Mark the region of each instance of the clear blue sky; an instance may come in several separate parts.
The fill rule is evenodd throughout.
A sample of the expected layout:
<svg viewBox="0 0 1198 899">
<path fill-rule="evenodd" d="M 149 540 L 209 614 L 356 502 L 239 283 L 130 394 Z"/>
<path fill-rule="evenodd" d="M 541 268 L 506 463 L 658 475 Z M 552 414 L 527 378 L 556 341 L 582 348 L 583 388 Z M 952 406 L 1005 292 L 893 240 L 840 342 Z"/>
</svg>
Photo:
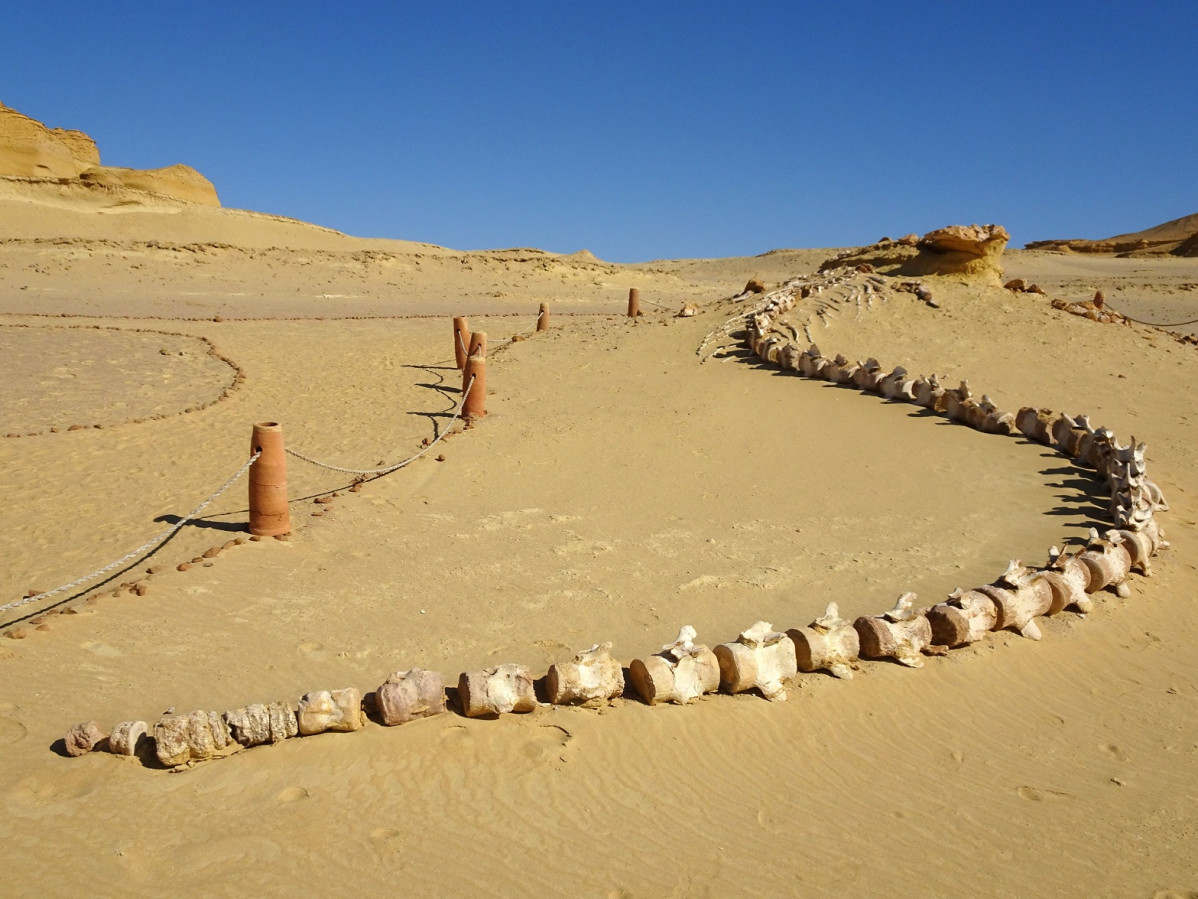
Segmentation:
<svg viewBox="0 0 1198 899">
<path fill-rule="evenodd" d="M 104 164 L 144 167 L 188 163 L 214 181 L 224 205 L 292 216 L 358 235 L 423 240 L 462 249 L 533 246 L 561 253 L 585 248 L 608 260 L 745 255 L 780 247 L 843 246 L 959 223 L 1001 223 L 1019 244 L 1048 237 L 1103 237 L 1198 212 L 1198 4 L 1193 0 L 1053 2 L 621 2 L 494 2 L 86 3 L 9 3 L 1 16 L 0 101 L 50 125 L 85 130 L 98 141 Z"/>
</svg>

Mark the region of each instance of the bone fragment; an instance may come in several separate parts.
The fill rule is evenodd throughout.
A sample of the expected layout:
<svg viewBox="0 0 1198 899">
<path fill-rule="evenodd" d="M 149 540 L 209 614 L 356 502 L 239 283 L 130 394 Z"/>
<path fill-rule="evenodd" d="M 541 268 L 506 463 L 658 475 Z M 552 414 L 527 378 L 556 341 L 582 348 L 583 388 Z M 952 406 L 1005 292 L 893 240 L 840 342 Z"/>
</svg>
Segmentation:
<svg viewBox="0 0 1198 899">
<path fill-rule="evenodd" d="M 1132 563 L 1132 557 L 1121 536 L 1117 530 L 1108 531 L 1105 537 L 1100 537 L 1096 529 L 1091 529 L 1086 551 L 1081 554 L 1080 559 L 1089 571 L 1090 579 L 1087 592 L 1092 593 L 1111 586 L 1120 597 L 1130 596 L 1130 589 L 1124 584 Z"/>
<path fill-rule="evenodd" d="M 244 708 L 226 711 L 223 717 L 233 739 L 242 746 L 247 747 L 263 744 L 267 742 L 276 743 L 297 735 L 298 726 L 295 714 L 286 703 L 274 702 L 268 705 L 260 704 L 253 704 Z"/>
</svg>

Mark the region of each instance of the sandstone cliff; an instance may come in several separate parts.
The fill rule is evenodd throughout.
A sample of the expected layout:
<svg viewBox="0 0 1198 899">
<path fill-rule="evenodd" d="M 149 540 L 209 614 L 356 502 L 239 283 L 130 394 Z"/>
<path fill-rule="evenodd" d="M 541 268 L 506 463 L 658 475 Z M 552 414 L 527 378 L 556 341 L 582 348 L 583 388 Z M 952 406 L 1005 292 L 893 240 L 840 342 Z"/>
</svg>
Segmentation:
<svg viewBox="0 0 1198 899">
<path fill-rule="evenodd" d="M 0 176 L 51 181 L 77 180 L 88 187 L 119 187 L 198 204 L 220 206 L 215 188 L 203 175 L 188 166 L 175 165 L 159 169 L 141 170 L 100 165 L 100 153 L 94 140 L 81 131 L 47 127 L 42 123 L 0 103 Z"/>
<path fill-rule="evenodd" d="M 1001 285 L 1001 256 L 1009 240 L 1009 234 L 1001 225 L 950 226 L 930 232 L 917 240 L 906 238 L 896 241 L 885 238 L 878 243 L 843 253 L 823 263 L 822 270 L 843 266 L 867 265 L 886 275 L 920 277 L 934 275 L 960 276 L 976 281 Z"/>
</svg>

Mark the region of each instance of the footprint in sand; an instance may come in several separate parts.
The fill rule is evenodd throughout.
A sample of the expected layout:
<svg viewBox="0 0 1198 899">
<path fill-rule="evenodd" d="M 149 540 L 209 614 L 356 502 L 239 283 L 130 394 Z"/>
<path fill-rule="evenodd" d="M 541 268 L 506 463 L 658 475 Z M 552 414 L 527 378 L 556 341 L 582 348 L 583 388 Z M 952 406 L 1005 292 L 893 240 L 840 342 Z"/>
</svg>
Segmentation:
<svg viewBox="0 0 1198 899">
<path fill-rule="evenodd" d="M 378 851 L 393 854 L 403 851 L 404 847 L 403 835 L 399 830 L 389 827 L 378 827 L 371 831 L 370 839 Z"/>
<path fill-rule="evenodd" d="M 1068 797 L 1071 795 L 1062 791 L 1044 790 L 1029 786 L 1022 786 L 1017 789 L 1017 794 L 1022 798 L 1032 801 L 1037 801 L 1054 800 Z"/>
<path fill-rule="evenodd" d="M 316 642 L 304 642 L 297 646 L 298 651 L 313 661 L 323 661 L 327 659 L 328 655 L 323 645 Z"/>
<path fill-rule="evenodd" d="M 26 736 L 27 731 L 24 725 L 15 719 L 4 717 L 0 719 L 0 745 L 8 745 L 18 742 Z"/>
<path fill-rule="evenodd" d="M 281 791 L 275 796 L 275 800 L 281 804 L 290 803 L 310 798 L 311 794 L 307 789 L 299 786 L 292 786 Z"/>
<path fill-rule="evenodd" d="M 113 658 L 120 657 L 123 653 L 113 647 L 99 641 L 89 640 L 80 644 L 81 648 L 95 655 L 106 658 Z"/>
<path fill-rule="evenodd" d="M 537 762 L 558 760 L 565 761 L 562 752 L 564 748 L 573 738 L 569 731 L 557 725 L 541 725 L 524 740 L 521 750 L 528 759 Z"/>
<path fill-rule="evenodd" d="M 1123 750 L 1119 747 L 1113 744 L 1101 744 L 1098 749 L 1111 759 L 1122 762 L 1126 762 L 1130 760 L 1130 756 Z"/>
</svg>

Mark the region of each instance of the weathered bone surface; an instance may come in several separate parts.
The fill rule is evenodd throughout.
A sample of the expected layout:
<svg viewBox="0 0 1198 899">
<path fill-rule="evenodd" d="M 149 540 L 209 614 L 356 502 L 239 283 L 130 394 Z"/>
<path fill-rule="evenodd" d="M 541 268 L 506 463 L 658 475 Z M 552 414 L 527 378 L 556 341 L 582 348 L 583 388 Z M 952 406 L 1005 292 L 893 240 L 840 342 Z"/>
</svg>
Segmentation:
<svg viewBox="0 0 1198 899">
<path fill-rule="evenodd" d="M 718 689 L 720 680 L 719 660 L 707 646 L 693 643 L 697 631 L 687 624 L 680 631 L 677 639 L 672 643 L 664 645 L 661 652 L 643 659 L 634 659 L 630 665 L 629 676 L 632 687 L 647 704 L 652 705 L 667 702 L 686 704 L 700 696 Z"/>
<path fill-rule="evenodd" d="M 269 742 L 274 743 L 296 736 L 298 732 L 298 726 L 295 714 L 287 703 L 273 702 L 268 705 L 260 704 L 253 704 L 244 708 L 224 712 L 224 719 L 234 740 L 245 748 Z"/>
<path fill-rule="evenodd" d="M 857 618 L 853 625 L 859 637 L 860 648 L 859 656 L 867 659 L 892 658 L 909 667 L 923 667 L 922 653 L 931 644 L 932 630 L 924 610 L 915 610 L 914 605 L 915 593 L 906 593 L 899 597 L 893 609 L 880 616 Z"/>
<path fill-rule="evenodd" d="M 444 679 L 440 673 L 418 668 L 393 673 L 375 692 L 375 702 L 384 724 L 391 726 L 402 724 L 419 718 L 430 717 L 443 713 L 446 709 Z"/>
<path fill-rule="evenodd" d="M 1107 587 L 1113 588 L 1118 596 L 1125 597 L 1130 595 L 1130 590 L 1125 583 L 1127 575 L 1130 571 L 1132 558 L 1129 549 L 1123 545 L 1124 541 L 1117 530 L 1108 531 L 1105 538 L 1100 537 L 1097 530 L 1092 528 L 1086 551 L 1081 554 L 1080 559 L 1088 568 L 1090 576 L 1087 592 L 1094 593 Z"/>
<path fill-rule="evenodd" d="M 799 370 L 805 375 L 812 378 L 822 378 L 822 369 L 830 364 L 830 360 L 821 355 L 818 347 L 813 344 L 802 354 L 799 360 Z"/>
<path fill-rule="evenodd" d="M 460 676 L 458 690 L 463 712 L 468 717 L 529 712 L 535 709 L 537 704 L 531 673 L 527 666 L 513 663 L 473 672 L 465 672 Z"/>
<path fill-rule="evenodd" d="M 572 661 L 552 665 L 547 673 L 546 688 L 551 703 L 558 705 L 603 701 L 620 696 L 624 690 L 624 679 L 621 664 L 611 656 L 611 642 L 605 642 L 578 653 Z"/>
<path fill-rule="evenodd" d="M 132 756 L 136 754 L 140 743 L 147 735 L 148 726 L 146 722 L 138 720 L 121 722 L 115 726 L 112 733 L 109 737 L 109 748 L 112 753 L 127 756 Z"/>
<path fill-rule="evenodd" d="M 330 691 L 313 691 L 306 694 L 300 699 L 296 717 L 299 734 L 307 736 L 329 731 L 350 732 L 360 729 L 365 722 L 360 691 L 353 687 Z"/>
<path fill-rule="evenodd" d="M 993 585 L 977 588 L 981 592 L 987 593 L 994 599 L 998 609 L 998 617 L 994 629 L 1011 628 L 1032 639 L 1040 640 L 1042 634 L 1034 618 L 1050 613 L 1054 605 L 1054 593 L 1051 585 L 1038 571 L 1022 566 L 1018 560 L 1011 560 L 1004 574 Z"/>
<path fill-rule="evenodd" d="M 943 397 L 943 411 L 952 420 L 966 422 L 970 411 L 967 405 L 972 398 L 972 393 L 967 380 L 962 380 L 958 388 L 945 390 Z"/>
<path fill-rule="evenodd" d="M 1048 582 L 1053 593 L 1053 599 L 1048 614 L 1053 614 L 1067 607 L 1072 607 L 1085 614 L 1093 610 L 1094 604 L 1087 591 L 1090 576 L 1088 567 L 1074 554 L 1062 554 L 1055 546 L 1049 550 L 1049 562 L 1046 568 L 1042 570 L 1042 576 Z"/>
<path fill-rule="evenodd" d="M 1030 440 L 1046 445 L 1052 445 L 1051 427 L 1056 414 L 1048 409 L 1042 408 L 1022 407 L 1016 415 L 1016 425 L 1019 431 Z"/>
<path fill-rule="evenodd" d="M 907 370 L 902 366 L 897 366 L 894 370 L 879 381 L 878 390 L 884 396 L 892 400 L 913 401 L 915 397 L 914 390 L 915 380 L 907 378 Z"/>
<path fill-rule="evenodd" d="M 993 630 L 998 619 L 998 610 L 994 600 L 988 595 L 975 591 L 964 591 L 959 588 L 951 594 L 947 602 L 938 604 L 929 609 L 926 614 L 932 629 L 932 639 L 935 644 L 957 647 L 978 641 Z"/>
<path fill-rule="evenodd" d="M 978 586 L 974 591 L 988 596 L 994 601 L 997 613 L 996 620 L 993 630 L 1013 629 L 1029 639 L 1041 640 L 1042 634 L 1034 620 L 1035 616 L 1018 603 L 1015 592 L 995 584 Z"/>
<path fill-rule="evenodd" d="M 797 675 L 796 656 L 793 642 L 785 633 L 773 631 L 771 623 L 760 621 L 739 635 L 736 642 L 718 645 L 714 651 L 719 664 L 721 687 L 732 694 L 756 688 L 769 700 L 786 700 L 784 681 Z"/>
<path fill-rule="evenodd" d="M 946 391 L 939 382 L 937 377 L 934 373 L 926 378 L 919 377 L 912 386 L 916 404 L 937 412 L 943 412 L 945 400 Z"/>
<path fill-rule="evenodd" d="M 859 656 L 860 644 L 858 633 L 850 622 L 840 617 L 837 603 L 830 603 L 822 616 L 807 627 L 790 629 L 787 633 L 795 645 L 797 667 L 804 672 L 826 669 L 838 678 L 851 679 L 853 675 L 852 670 Z"/>
<path fill-rule="evenodd" d="M 90 721 L 74 725 L 66 734 L 64 738 L 66 752 L 74 758 L 90 752 L 106 737 L 97 721 Z"/>
<path fill-rule="evenodd" d="M 219 713 L 197 710 L 184 715 L 171 715 L 163 717 L 154 727 L 155 748 L 158 759 L 165 767 L 175 767 L 193 762 L 214 758 L 230 745 L 231 739 L 228 727 Z"/>
<path fill-rule="evenodd" d="M 853 384 L 864 391 L 877 392 L 880 380 L 885 376 L 877 359 L 870 358 L 864 363 L 859 363 L 857 368 L 853 375 Z"/>
</svg>

